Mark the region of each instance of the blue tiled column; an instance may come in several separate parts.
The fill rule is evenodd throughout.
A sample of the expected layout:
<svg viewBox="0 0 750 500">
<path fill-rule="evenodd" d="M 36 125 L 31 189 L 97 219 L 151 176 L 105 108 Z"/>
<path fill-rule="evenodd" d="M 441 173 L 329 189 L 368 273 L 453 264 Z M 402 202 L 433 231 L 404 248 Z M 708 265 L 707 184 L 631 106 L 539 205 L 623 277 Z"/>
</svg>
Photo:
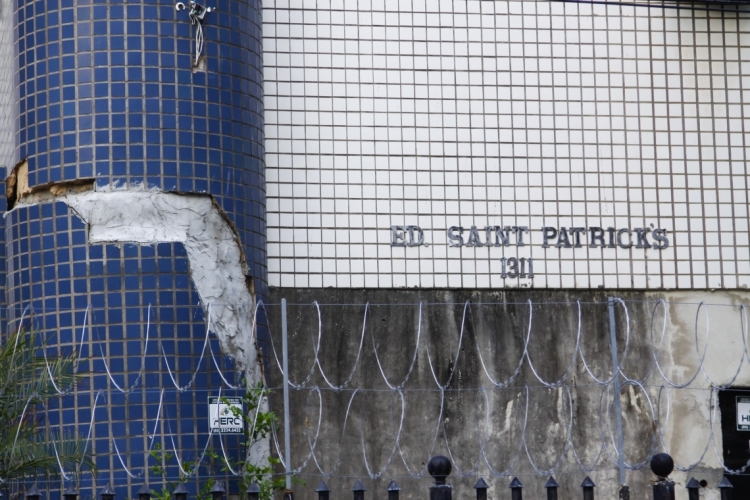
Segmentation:
<svg viewBox="0 0 750 500">
<path fill-rule="evenodd" d="M 188 272 L 187 257 L 182 243 L 164 243 L 152 246 L 89 244 L 84 224 L 63 202 L 17 207 L 7 217 L 8 255 L 8 296 L 11 302 L 25 307 L 11 311 L 17 321 L 24 316 L 23 326 L 43 332 L 52 353 L 80 352 L 83 379 L 71 394 L 53 399 L 45 411 L 45 424 L 52 433 L 67 432 L 90 437 L 89 448 L 99 470 L 97 478 L 85 473 L 78 482 L 84 493 L 111 481 L 121 498 L 133 496 L 140 485 L 147 481 L 143 464 L 154 464 L 147 451 L 156 442 L 172 454 L 174 446 L 181 461 L 197 461 L 208 441 L 211 450 L 221 449 L 217 436 L 209 437 L 207 398 L 221 393 L 228 396 L 241 395 L 222 384 L 219 370 L 234 381 L 231 359 L 221 356 L 217 340 L 212 336 L 209 349 L 205 350 L 206 321 Z M 229 455 L 237 457 L 237 438 L 224 438 Z M 180 477 L 175 459 L 169 468 L 169 480 Z M 206 463 L 197 476 L 220 472 Z M 195 382 L 186 390 L 180 392 L 170 376 L 170 369 L 178 386 L 186 387 L 195 374 Z M 154 488 L 159 489 L 162 477 L 147 478 Z M 214 351 L 219 367 L 215 365 L 210 351 Z M 53 493 L 62 485 L 51 483 Z M 201 479 L 189 481 L 200 486 Z"/>
<path fill-rule="evenodd" d="M 17 94 L 15 162 L 27 161 L 29 188 L 43 192 L 53 185 L 93 180 L 96 190 L 147 189 L 212 196 L 238 236 L 258 300 L 267 297 L 260 0 L 244 0 L 205 5 L 219 8 L 204 18 L 205 58 L 200 68 L 193 68 L 195 32 L 186 11 L 177 11 L 171 1 L 16 0 Z M 160 399 L 162 410 L 156 441 L 170 449 L 172 437 L 183 461 L 199 457 L 207 441 L 207 396 L 216 394 L 222 384 L 208 352 L 199 364 L 207 322 L 192 283 L 184 247 L 178 243 L 157 243 L 152 246 L 90 244 L 84 224 L 62 201 L 17 204 L 6 217 L 9 318 L 11 327 L 16 327 L 29 306 L 34 313 L 31 325 L 44 331 L 53 350 L 68 352 L 79 347 L 84 317 L 89 314 L 83 346 L 85 380 L 72 394 L 59 398 L 47 412 L 47 424 L 51 430 L 71 429 L 85 437 L 93 420 L 90 448 L 100 469 L 97 478 L 85 475 L 79 482 L 84 492 L 112 481 L 120 498 L 133 497 L 144 480 L 142 473 Z M 197 371 L 198 375 L 188 391 L 176 390 L 166 368 L 170 367 L 181 386 Z M 122 389 L 138 382 L 134 391 L 123 395 L 106 374 L 105 363 Z M 212 348 L 231 373 L 231 360 L 223 359 L 214 338 Z M 151 319 L 151 342 L 145 345 L 146 320 Z M 145 352 L 146 372 L 139 381 L 141 353 Z M 172 480 L 178 475 L 175 461 L 168 471 Z M 218 451 L 216 437 L 208 445 Z M 237 439 L 224 442 L 232 449 Z M 114 445 L 126 464 L 122 466 Z"/>
<path fill-rule="evenodd" d="M 260 1 L 252 0 L 235 1 L 215 6 L 219 9 L 206 15 L 204 23 L 206 71 L 193 71 L 194 29 L 185 11 L 176 11 L 174 1 L 17 0 L 16 44 L 18 52 L 18 104 L 16 161 L 28 160 L 30 187 L 96 177 L 97 187 L 143 187 L 188 193 L 207 193 L 214 197 L 238 232 L 257 291 L 262 296 L 266 296 L 265 212 Z"/>
</svg>

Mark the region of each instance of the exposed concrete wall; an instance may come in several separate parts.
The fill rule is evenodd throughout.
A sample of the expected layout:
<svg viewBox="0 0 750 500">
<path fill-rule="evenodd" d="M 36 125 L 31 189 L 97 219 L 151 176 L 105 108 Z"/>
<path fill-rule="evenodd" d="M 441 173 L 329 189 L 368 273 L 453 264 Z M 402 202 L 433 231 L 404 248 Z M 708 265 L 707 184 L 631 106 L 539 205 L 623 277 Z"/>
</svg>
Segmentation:
<svg viewBox="0 0 750 500">
<path fill-rule="evenodd" d="M 595 382 L 580 359 L 582 352 L 592 373 L 602 381 L 611 377 L 607 296 L 622 297 L 627 307 L 617 306 L 618 343 L 623 374 L 644 383 L 645 391 L 633 385 L 622 388 L 626 461 L 633 463 L 644 462 L 652 452 L 669 451 L 681 467 L 698 463 L 689 474 L 674 472 L 679 498 L 687 498 L 686 481 L 691 476 L 709 481 L 702 498 L 719 498 L 716 486 L 723 475 L 717 455 L 722 455 L 720 416 L 716 411 L 713 442 L 709 442 L 712 399 L 708 377 L 716 385 L 728 384 L 742 364 L 733 386 L 750 386 L 750 366 L 744 358 L 740 304 L 750 301 L 750 294 L 743 292 L 688 292 L 550 291 L 285 289 L 272 289 L 271 303 L 289 300 L 291 381 L 300 385 L 311 374 L 304 390 L 292 390 L 293 465 L 298 468 L 307 457 L 318 426 L 320 403 L 322 415 L 315 456 L 321 469 L 335 477 L 327 478 L 333 498 L 348 498 L 355 477 L 364 478 L 383 469 L 379 479 L 364 481 L 373 496 L 383 496 L 390 478 L 399 481 L 407 498 L 425 498 L 430 480 L 407 478 L 421 471 L 431 455 L 452 453 L 456 465 L 468 476 L 453 472 L 454 498 L 473 498 L 472 486 L 480 475 L 491 484 L 490 498 L 509 498 L 509 477 L 493 478 L 487 462 L 499 473 L 508 469 L 523 480 L 529 498 L 543 498 L 546 479 L 532 468 L 530 460 L 540 469 L 553 469 L 561 488 L 561 498 L 578 498 L 585 473 L 575 460 L 597 468 L 590 475 L 597 484 L 597 498 L 617 498 L 617 473 L 613 435 L 614 421 L 607 387 Z M 648 498 L 652 473 L 647 468 L 626 473 L 633 498 Z M 321 474 L 312 458 L 299 474 L 308 486 L 298 488 L 299 498 L 312 499 Z M 269 307 L 271 336 L 280 356 L 279 307 Z M 669 385 L 655 367 L 655 356 L 665 375 L 677 385 L 698 374 L 687 389 L 672 388 L 667 392 L 658 388 Z M 524 353 L 525 336 L 529 334 L 528 355 L 514 380 L 503 389 L 492 384 L 511 379 Z M 699 351 L 703 349 L 708 330 L 709 340 L 701 373 L 695 346 L 696 318 Z M 321 340 L 317 367 L 315 359 L 319 317 L 312 303 L 349 305 L 320 305 Z M 570 374 L 558 387 L 544 387 L 538 378 L 552 383 L 562 378 L 576 355 Z M 280 387 L 280 373 L 272 356 L 271 382 Z M 419 303 L 423 301 L 420 344 L 415 356 L 420 320 Z M 581 303 L 580 347 L 576 349 L 579 327 L 578 299 Z M 280 390 L 271 404 L 280 414 Z M 392 451 L 404 411 L 398 449 Z M 529 331 L 529 299 L 533 304 L 533 320 Z M 399 386 L 408 376 L 401 394 L 387 386 Z M 370 305 L 363 336 L 363 320 L 367 301 Z M 658 429 L 663 433 L 663 446 L 656 438 Z M 439 385 L 446 385 L 442 405 Z M 471 303 L 464 320 L 464 302 Z M 333 391 L 329 385 L 346 387 Z"/>
</svg>

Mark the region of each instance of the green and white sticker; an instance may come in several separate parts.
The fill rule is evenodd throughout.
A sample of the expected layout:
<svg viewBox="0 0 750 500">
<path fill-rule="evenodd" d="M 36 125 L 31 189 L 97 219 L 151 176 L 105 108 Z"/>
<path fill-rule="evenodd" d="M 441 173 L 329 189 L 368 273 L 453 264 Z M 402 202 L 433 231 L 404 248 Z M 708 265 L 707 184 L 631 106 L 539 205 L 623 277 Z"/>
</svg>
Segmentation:
<svg viewBox="0 0 750 500">
<path fill-rule="evenodd" d="M 750 396 L 737 396 L 736 399 L 737 421 L 737 431 L 750 431 Z"/>
<path fill-rule="evenodd" d="M 243 431 L 243 406 L 241 398 L 231 397 L 208 397 L 210 433 L 229 434 L 241 434 Z"/>
</svg>

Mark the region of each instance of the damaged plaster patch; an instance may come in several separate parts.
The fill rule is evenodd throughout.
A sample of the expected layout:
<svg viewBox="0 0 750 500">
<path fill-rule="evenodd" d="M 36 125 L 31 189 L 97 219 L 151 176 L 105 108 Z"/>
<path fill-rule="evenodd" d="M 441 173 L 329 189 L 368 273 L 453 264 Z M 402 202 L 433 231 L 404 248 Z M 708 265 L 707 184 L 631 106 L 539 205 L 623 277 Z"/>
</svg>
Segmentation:
<svg viewBox="0 0 750 500">
<path fill-rule="evenodd" d="M 212 329 L 219 339 L 223 352 L 232 356 L 240 369 L 244 369 L 248 380 L 253 383 L 262 379 L 253 330 L 254 299 L 246 284 L 246 267 L 237 237 L 219 209 L 208 196 L 194 195 L 181 195 L 156 191 L 128 191 L 96 192 L 67 193 L 57 198 L 67 204 L 88 226 L 90 243 L 128 243 L 151 244 L 167 242 L 183 243 L 188 256 L 191 277 L 202 302 L 206 306 L 210 305 Z"/>
<path fill-rule="evenodd" d="M 41 184 L 31 187 L 29 181 L 28 162 L 23 160 L 16 165 L 5 180 L 6 186 L 7 211 L 11 210 L 17 205 L 30 205 L 49 201 L 66 194 L 70 194 L 93 190 L 95 181 L 93 178 L 87 178 Z"/>
<path fill-rule="evenodd" d="M 31 192 L 28 181 L 28 161 L 24 160 L 16 164 L 5 181 L 6 185 L 6 191 L 7 207 L 9 211 L 18 200 L 27 194 Z"/>
</svg>

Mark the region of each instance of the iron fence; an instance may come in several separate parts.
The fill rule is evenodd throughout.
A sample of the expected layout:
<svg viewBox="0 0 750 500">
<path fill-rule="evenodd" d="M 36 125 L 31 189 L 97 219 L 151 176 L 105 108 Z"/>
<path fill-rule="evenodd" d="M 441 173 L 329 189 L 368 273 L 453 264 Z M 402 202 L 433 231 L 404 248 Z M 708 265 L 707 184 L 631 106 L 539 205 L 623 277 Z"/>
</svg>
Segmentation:
<svg viewBox="0 0 750 500">
<path fill-rule="evenodd" d="M 675 500 L 675 483 L 668 478 L 674 468 L 674 462 L 671 456 L 664 452 L 653 456 L 649 465 L 656 478 L 652 487 L 653 500 Z M 429 488 L 429 500 L 453 500 L 453 487 L 447 482 L 452 470 L 451 459 L 439 455 L 431 458 L 426 467 L 435 482 Z M 518 477 L 513 477 L 508 487 L 509 494 L 497 493 L 494 498 L 516 500 L 523 500 L 523 485 Z M 580 484 L 582 500 L 595 500 L 596 484 L 587 475 Z M 725 475 L 716 487 L 720 490 L 720 500 L 732 500 L 734 487 Z M 700 490 L 709 485 L 702 485 L 695 478 L 691 478 L 686 486 L 689 500 L 700 500 Z M 216 480 L 210 490 L 211 500 L 224 500 L 227 492 L 223 480 Z M 558 500 L 558 490 L 560 486 L 554 477 L 550 476 L 545 485 L 547 500 Z M 477 500 L 487 500 L 489 486 L 481 476 L 474 485 Z M 361 480 L 357 479 L 351 489 L 352 500 L 366 500 L 366 489 Z M 325 481 L 321 481 L 315 490 L 318 500 L 332 500 L 330 496 L 331 490 Z M 386 488 L 387 500 L 399 500 L 401 488 L 393 479 Z M 25 500 L 42 500 L 42 494 L 35 483 L 24 493 Z M 188 500 L 189 492 L 182 482 L 172 493 L 173 500 Z M 248 489 L 245 493 L 247 500 L 258 500 L 262 489 L 255 483 L 251 483 Z M 116 494 L 109 483 L 99 493 L 100 500 L 115 500 Z M 62 493 L 63 500 L 78 500 L 78 492 L 72 485 Z M 151 500 L 152 492 L 145 483 L 138 492 L 138 500 Z M 630 500 L 629 486 L 622 486 L 619 492 L 619 500 Z M 294 492 L 287 489 L 284 493 L 284 500 L 294 500 Z"/>
</svg>

